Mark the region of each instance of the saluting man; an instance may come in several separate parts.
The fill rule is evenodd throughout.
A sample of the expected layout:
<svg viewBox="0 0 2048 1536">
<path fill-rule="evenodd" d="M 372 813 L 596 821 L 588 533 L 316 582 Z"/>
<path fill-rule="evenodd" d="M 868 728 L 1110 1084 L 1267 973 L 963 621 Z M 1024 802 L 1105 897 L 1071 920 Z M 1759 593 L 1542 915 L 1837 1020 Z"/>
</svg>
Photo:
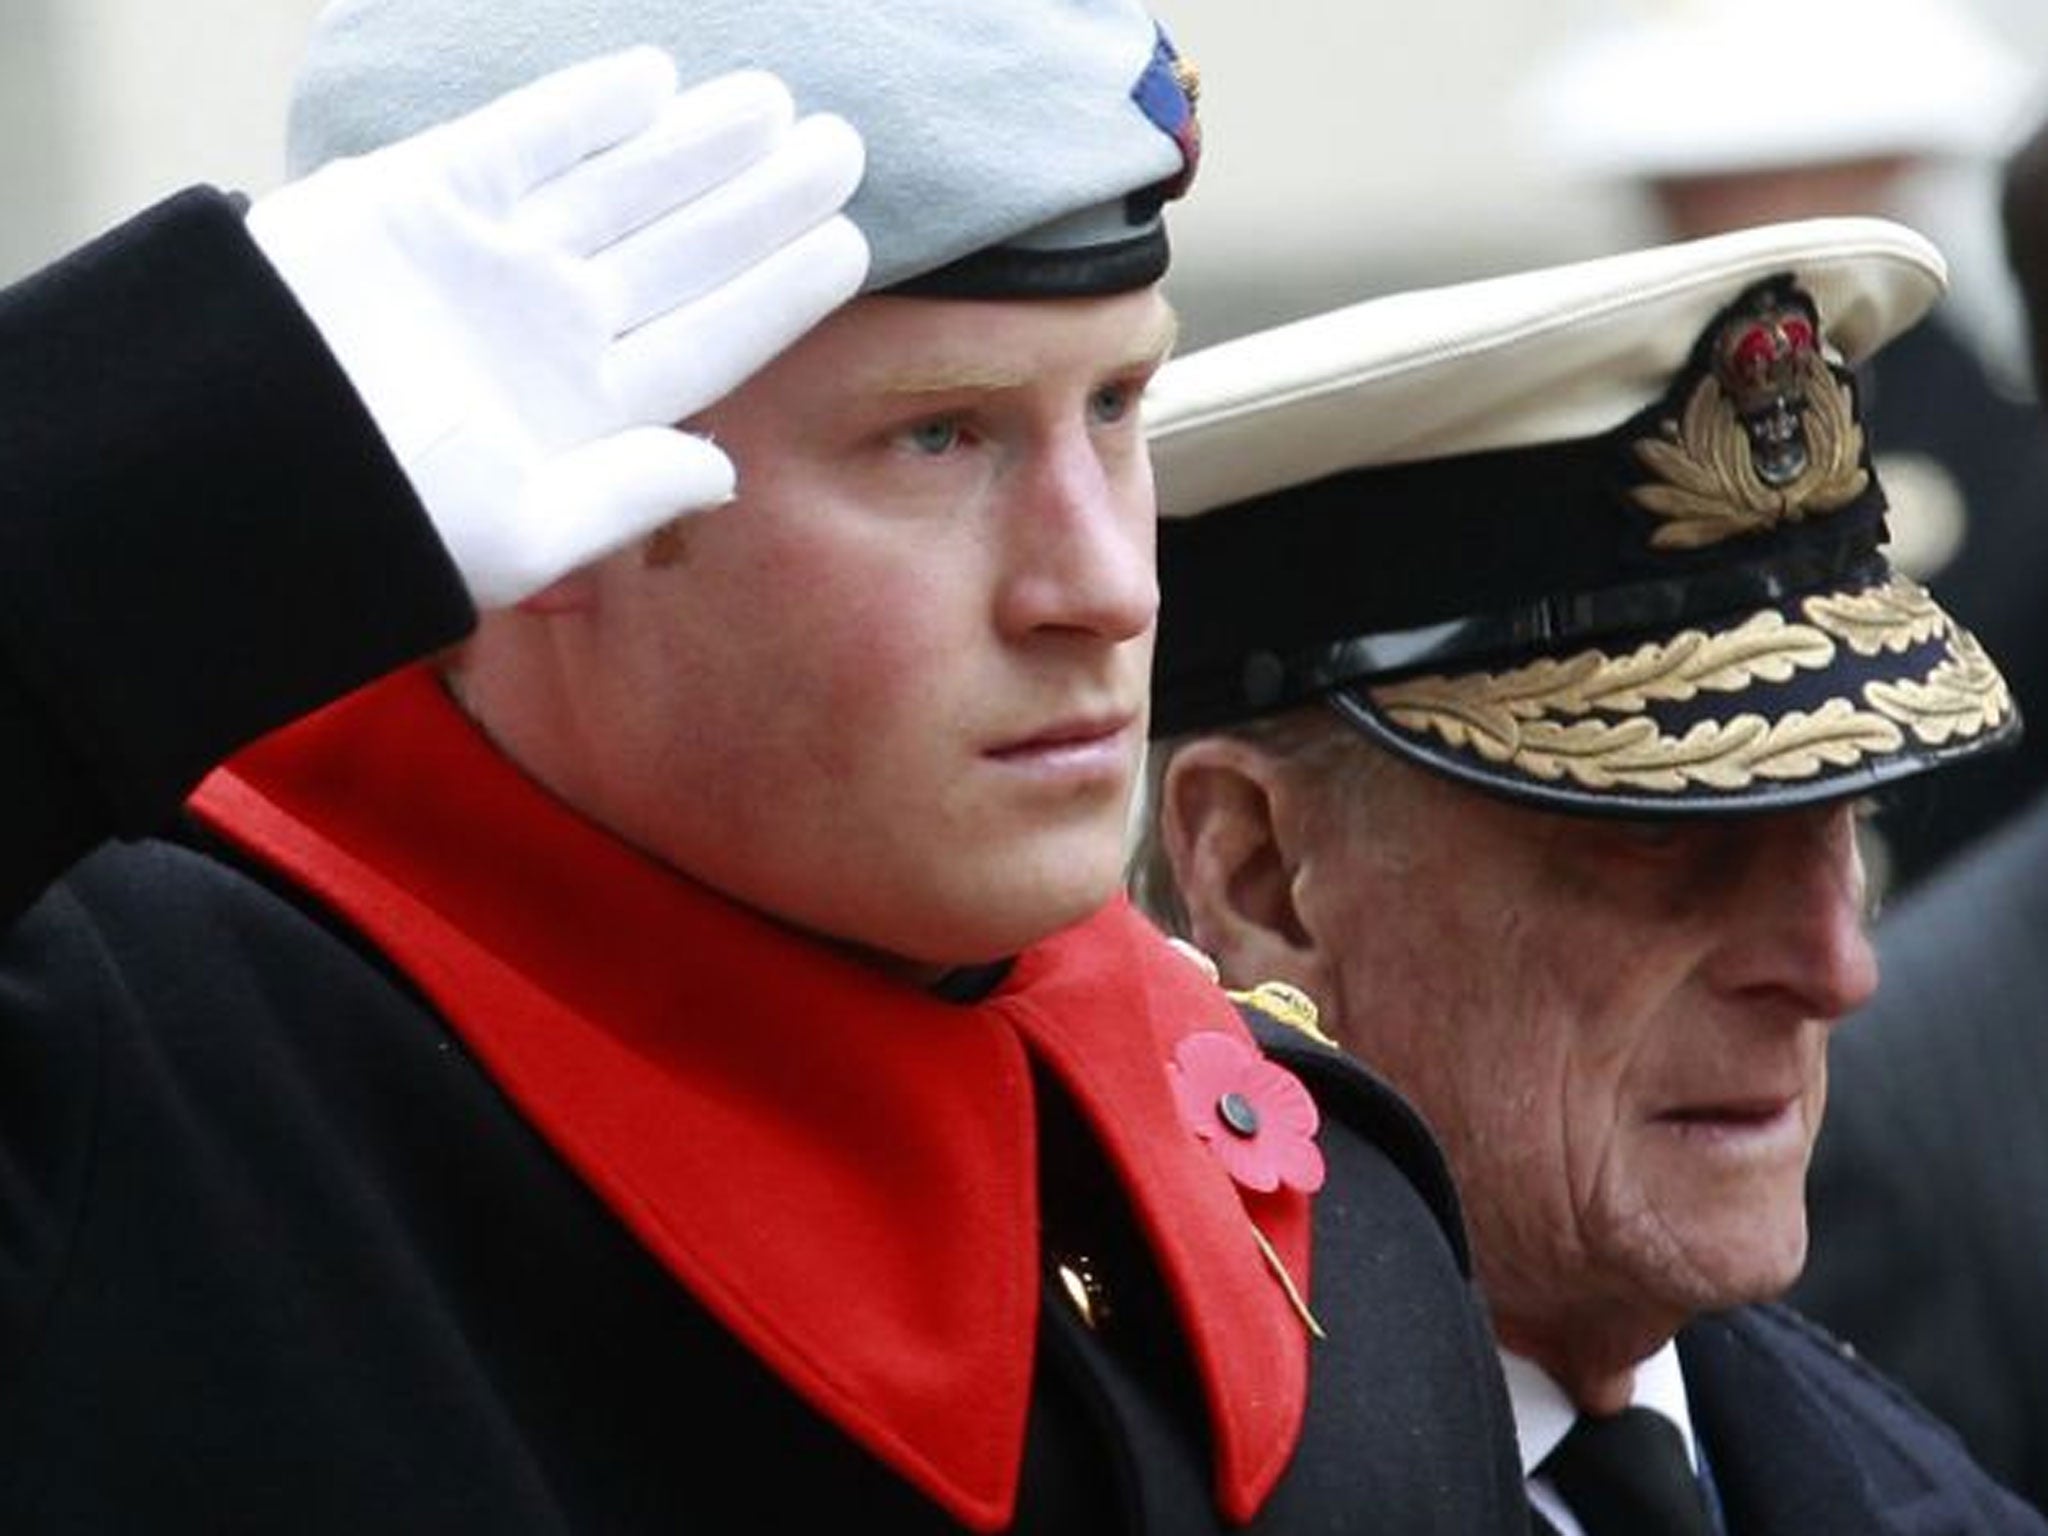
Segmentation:
<svg viewBox="0 0 2048 1536">
<path fill-rule="evenodd" d="M 0 1005 L 0 1530 L 30 1533 L 792 1531 L 1514 1531 L 1522 1524 L 1503 1388 L 1440 1161 L 1402 1106 L 1327 1050 L 1305 1065 L 1329 1108 L 1259 1050 L 1247 1015 L 1119 899 L 1123 839 L 1143 738 L 1156 595 L 1152 483 L 1135 403 L 1172 342 L 1162 211 L 1196 169 L 1189 68 L 1131 0 L 343 0 L 321 16 L 294 96 L 292 182 L 251 208 L 199 189 L 0 298 L 0 715 L 8 740 Z"/>
</svg>

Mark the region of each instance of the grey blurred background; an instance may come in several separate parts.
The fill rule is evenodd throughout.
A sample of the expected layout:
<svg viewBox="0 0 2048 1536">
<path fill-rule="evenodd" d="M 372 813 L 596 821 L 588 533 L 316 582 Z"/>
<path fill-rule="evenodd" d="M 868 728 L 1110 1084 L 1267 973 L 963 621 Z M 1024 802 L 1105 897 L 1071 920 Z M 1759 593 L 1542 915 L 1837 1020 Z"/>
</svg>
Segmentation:
<svg viewBox="0 0 2048 1536">
<path fill-rule="evenodd" d="M 1207 153 L 1195 194 L 1175 218 L 1179 262 L 1173 284 L 1191 346 L 1348 299 L 1591 254 L 1657 238 L 1642 206 L 1622 188 L 1576 185 L 1534 150 L 1509 105 L 1531 62 L 1586 23 L 1601 0 L 1329 0 L 1159 0 L 1155 8 L 1202 71 Z M 11 279 L 165 193 L 197 180 L 261 193 L 279 179 L 282 114 L 293 63 L 320 0 L 0 0 L 0 279 Z M 1949 303 L 1994 352 L 2013 352 L 2010 299 L 1991 220 L 1986 167 L 1948 169 L 1931 179 L 1913 219 L 1949 252 L 1955 283 Z M 1974 0 L 1975 15 L 2021 58 L 2048 66 L 2048 0 Z M 1788 82 L 1828 59 L 1785 59 L 1760 39 L 1760 66 L 1783 71 Z"/>
</svg>

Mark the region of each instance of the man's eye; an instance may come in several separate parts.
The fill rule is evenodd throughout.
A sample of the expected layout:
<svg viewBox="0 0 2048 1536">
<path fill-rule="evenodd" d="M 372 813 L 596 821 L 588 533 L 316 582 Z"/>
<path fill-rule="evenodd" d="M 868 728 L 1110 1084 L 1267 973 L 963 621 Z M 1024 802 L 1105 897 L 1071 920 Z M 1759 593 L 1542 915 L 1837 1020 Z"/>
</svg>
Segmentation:
<svg viewBox="0 0 2048 1536">
<path fill-rule="evenodd" d="M 1130 413 L 1135 391 L 1125 383 L 1099 386 L 1090 396 L 1089 408 L 1093 420 L 1099 424 L 1113 424 L 1124 419 Z"/>
<path fill-rule="evenodd" d="M 935 456 L 945 454 L 959 445 L 962 435 L 960 424 L 952 418 L 939 418 L 914 425 L 904 435 L 911 447 L 920 453 Z"/>
</svg>

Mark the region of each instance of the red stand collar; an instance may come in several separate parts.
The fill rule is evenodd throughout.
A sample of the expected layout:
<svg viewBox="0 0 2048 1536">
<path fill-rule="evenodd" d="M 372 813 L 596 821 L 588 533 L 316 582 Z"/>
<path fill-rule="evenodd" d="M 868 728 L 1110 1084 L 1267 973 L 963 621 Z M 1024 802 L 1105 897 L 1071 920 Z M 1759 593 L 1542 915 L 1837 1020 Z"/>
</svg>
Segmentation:
<svg viewBox="0 0 2048 1536">
<path fill-rule="evenodd" d="M 1020 1471 L 1039 1303 L 1035 1126 L 1027 1051 L 1057 1074 L 1104 1143 L 1175 1298 L 1211 1412 L 1223 1512 L 1247 1520 L 1283 1471 L 1299 1430 L 1307 1383 L 1305 1333 L 1257 1250 L 1248 1211 L 1301 1285 L 1308 1281 L 1308 1201 L 1290 1191 L 1242 1196 L 1179 1119 L 1164 1070 L 1177 1040 L 1199 1029 L 1246 1033 L 1232 1005 L 1122 902 L 1020 956 L 1004 986 L 978 1005 L 946 1004 L 731 903 L 646 858 L 551 799 L 481 738 L 422 667 L 362 691 L 251 748 L 201 785 L 192 809 L 253 856 L 285 873 L 369 936 L 432 1001 L 525 1116 L 675 1277 L 809 1402 L 973 1528 L 997 1530 L 1011 1518 Z"/>
</svg>

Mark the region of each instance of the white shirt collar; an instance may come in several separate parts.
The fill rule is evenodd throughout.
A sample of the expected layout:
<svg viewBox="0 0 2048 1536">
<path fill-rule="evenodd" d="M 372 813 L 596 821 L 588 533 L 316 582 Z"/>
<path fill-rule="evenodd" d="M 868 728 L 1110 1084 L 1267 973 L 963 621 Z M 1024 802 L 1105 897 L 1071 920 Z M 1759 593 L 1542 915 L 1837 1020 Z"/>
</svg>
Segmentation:
<svg viewBox="0 0 2048 1536">
<path fill-rule="evenodd" d="M 1533 1362 L 1502 1349 L 1500 1353 L 1516 1427 L 1524 1475 L 1530 1474 L 1562 1439 L 1577 1417 L 1577 1411 L 1560 1386 Z M 1699 1459 L 1682 1372 L 1675 1343 L 1671 1341 L 1636 1366 L 1631 1403 L 1656 1410 L 1677 1424 L 1690 1462 L 1697 1472 Z"/>
</svg>

